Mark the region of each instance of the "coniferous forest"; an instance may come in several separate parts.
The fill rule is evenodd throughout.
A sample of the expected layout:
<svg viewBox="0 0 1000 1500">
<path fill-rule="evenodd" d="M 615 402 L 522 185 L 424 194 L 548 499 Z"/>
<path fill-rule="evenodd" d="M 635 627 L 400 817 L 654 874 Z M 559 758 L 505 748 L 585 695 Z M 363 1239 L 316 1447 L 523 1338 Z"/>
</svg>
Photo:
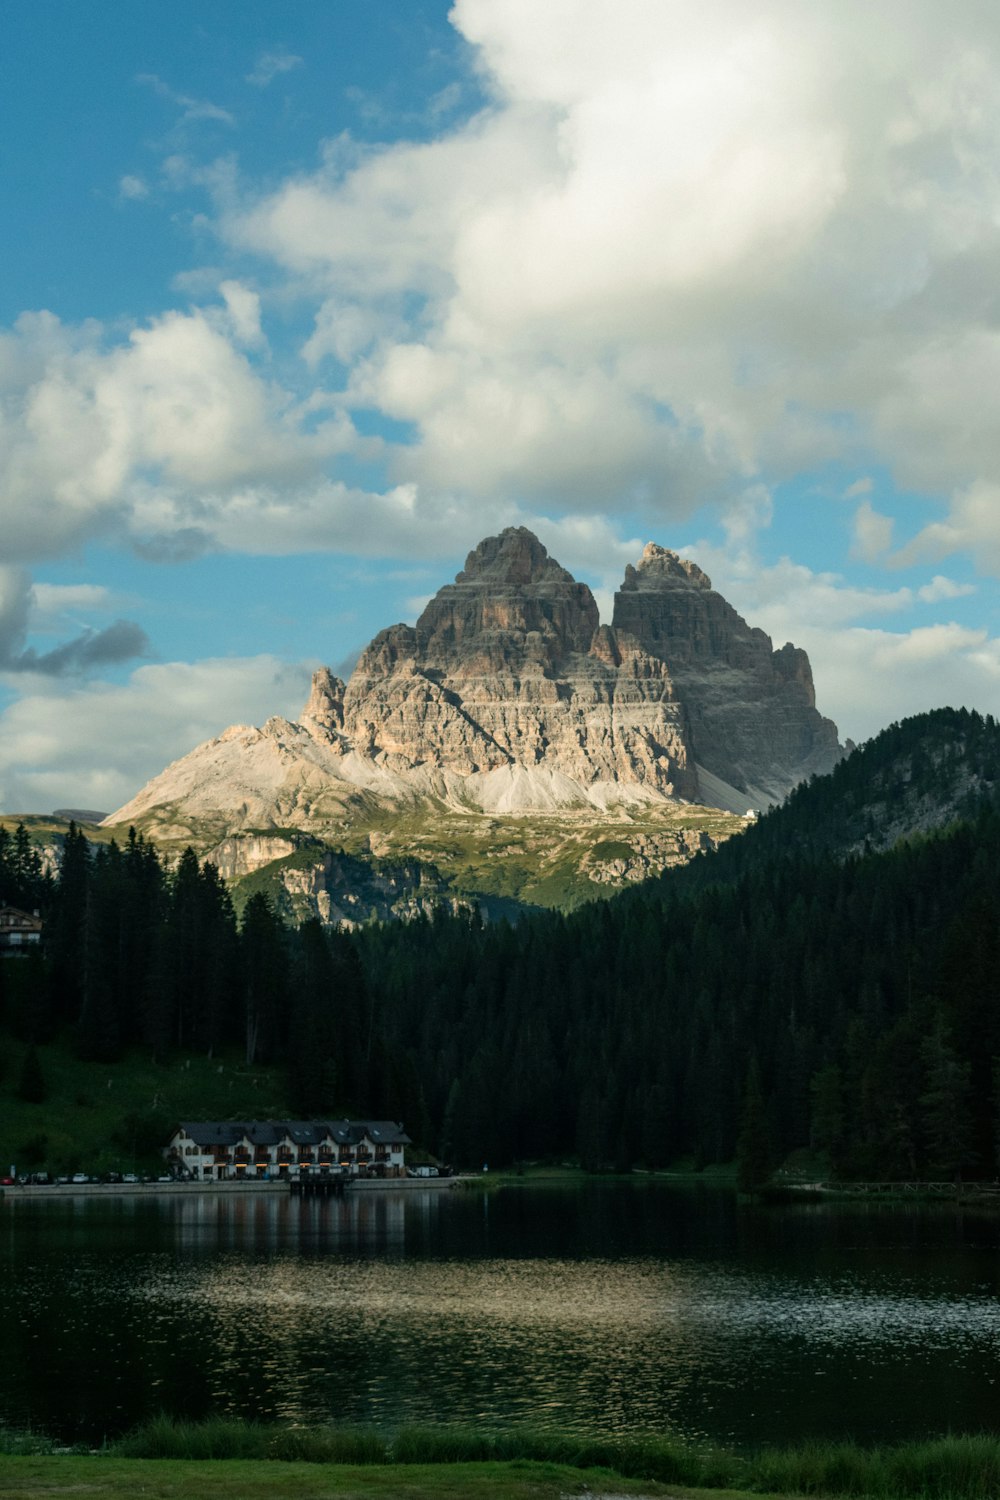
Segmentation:
<svg viewBox="0 0 1000 1500">
<path fill-rule="evenodd" d="M 262 894 L 250 898 L 239 917 L 216 870 L 189 851 L 168 871 L 153 847 L 132 833 L 124 845 L 92 846 L 71 827 L 58 873 L 45 873 L 25 831 L 0 834 L 0 902 L 42 912 L 46 937 L 40 953 L 0 965 L 0 1028 L 22 1045 L 63 1039 L 82 1058 L 107 1063 L 137 1048 L 159 1058 L 187 1051 L 281 1064 L 287 1071 L 289 1108 L 316 1117 L 356 1112 L 402 1119 L 414 1140 L 455 1165 L 575 1158 L 590 1170 L 741 1160 L 750 1183 L 799 1148 L 823 1154 L 836 1176 L 875 1179 L 993 1178 L 1000 1167 L 1000 1009 L 996 994 L 1000 940 L 1000 732 L 991 719 L 944 709 L 892 728 L 713 856 L 570 915 L 533 911 L 514 925 L 445 914 L 346 932 L 284 927 Z M 894 808 L 938 805 L 946 792 L 955 817 L 948 827 L 879 847 Z"/>
</svg>

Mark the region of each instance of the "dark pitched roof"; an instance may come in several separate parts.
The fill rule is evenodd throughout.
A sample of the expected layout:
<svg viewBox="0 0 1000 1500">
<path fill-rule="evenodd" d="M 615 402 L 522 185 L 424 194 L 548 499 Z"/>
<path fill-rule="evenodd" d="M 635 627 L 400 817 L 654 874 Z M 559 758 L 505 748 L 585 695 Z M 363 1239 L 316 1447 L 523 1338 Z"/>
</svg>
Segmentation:
<svg viewBox="0 0 1000 1500">
<path fill-rule="evenodd" d="M 401 1124 L 393 1121 L 353 1120 L 345 1120 L 331 1123 L 328 1128 L 334 1139 L 343 1145 L 356 1145 L 366 1136 L 376 1144 L 410 1144 L 410 1139 L 405 1133 Z"/>
<path fill-rule="evenodd" d="M 180 1121 L 178 1129 L 198 1144 L 209 1147 L 226 1145 L 231 1146 L 242 1140 L 246 1132 L 246 1124 L 235 1122 L 203 1121 L 199 1122 Z"/>
<path fill-rule="evenodd" d="M 37 912 L 29 913 L 15 907 L 0 905 L 0 930 L 31 931 L 38 932 L 42 930 L 43 924 Z"/>
<path fill-rule="evenodd" d="M 255 1145 L 276 1145 L 287 1138 L 299 1146 L 316 1146 L 331 1137 L 338 1145 L 356 1145 L 367 1136 L 374 1144 L 403 1145 L 412 1143 L 400 1123 L 382 1120 L 345 1120 L 336 1122 L 273 1120 L 248 1122 L 180 1121 L 178 1128 L 197 1144 L 204 1147 L 233 1146 L 245 1138 Z"/>
</svg>

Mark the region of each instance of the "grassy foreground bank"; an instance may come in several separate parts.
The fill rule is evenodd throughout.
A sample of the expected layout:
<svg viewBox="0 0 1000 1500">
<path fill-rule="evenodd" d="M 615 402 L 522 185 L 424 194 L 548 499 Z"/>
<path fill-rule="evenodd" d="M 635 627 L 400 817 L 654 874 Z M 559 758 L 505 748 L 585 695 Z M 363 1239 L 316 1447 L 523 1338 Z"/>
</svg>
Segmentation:
<svg viewBox="0 0 1000 1500">
<path fill-rule="evenodd" d="M 606 1470 L 579 1470 L 568 1466 L 521 1461 L 507 1463 L 401 1467 L 318 1466 L 314 1464 L 241 1460 L 210 1462 L 59 1457 L 55 1458 L 0 1458 L 0 1500 L 50 1500 L 63 1495 L 95 1500 L 132 1500 L 143 1495 L 156 1500 L 480 1500 L 567 1500 L 570 1496 L 623 1497 L 697 1496 L 698 1492 L 639 1482 L 612 1475 Z M 709 1500 L 724 1500 L 716 1490 Z"/>
<path fill-rule="evenodd" d="M 219 1496 L 287 1496 L 291 1500 L 322 1500 L 326 1497 L 409 1497 L 413 1500 L 450 1500 L 479 1495 L 520 1499 L 578 1495 L 704 1496 L 704 1500 L 724 1500 L 728 1496 L 849 1496 L 885 1500 L 993 1500 L 1000 1492 L 1000 1435 L 956 1436 L 868 1449 L 851 1443 L 812 1443 L 748 1453 L 700 1449 L 662 1438 L 596 1438 L 520 1429 L 498 1433 L 455 1427 L 404 1428 L 391 1436 L 374 1429 L 333 1428 L 289 1429 L 219 1418 L 195 1424 L 161 1418 L 94 1453 L 54 1451 L 51 1444 L 29 1435 L 0 1434 L 0 1498 L 80 1493 L 93 1497 L 145 1494 L 187 1500 Z"/>
</svg>

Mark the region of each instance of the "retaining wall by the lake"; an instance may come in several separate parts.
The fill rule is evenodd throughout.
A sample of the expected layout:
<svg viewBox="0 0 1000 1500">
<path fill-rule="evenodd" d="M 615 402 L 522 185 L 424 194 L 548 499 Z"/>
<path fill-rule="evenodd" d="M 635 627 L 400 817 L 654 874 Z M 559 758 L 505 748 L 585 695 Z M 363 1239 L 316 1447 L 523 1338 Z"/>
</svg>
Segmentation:
<svg viewBox="0 0 1000 1500">
<path fill-rule="evenodd" d="M 20 1201 L 46 1201 L 58 1198 L 92 1197 L 102 1199 L 142 1196 L 191 1197 L 198 1195 L 243 1195 L 265 1193 L 289 1194 L 288 1180 L 251 1179 L 244 1181 L 175 1182 L 166 1183 L 17 1185 L 0 1189 L 0 1196 L 6 1205 Z M 344 1185 L 349 1192 L 403 1192 L 450 1189 L 462 1179 L 457 1177 L 439 1178 L 352 1179 Z"/>
</svg>

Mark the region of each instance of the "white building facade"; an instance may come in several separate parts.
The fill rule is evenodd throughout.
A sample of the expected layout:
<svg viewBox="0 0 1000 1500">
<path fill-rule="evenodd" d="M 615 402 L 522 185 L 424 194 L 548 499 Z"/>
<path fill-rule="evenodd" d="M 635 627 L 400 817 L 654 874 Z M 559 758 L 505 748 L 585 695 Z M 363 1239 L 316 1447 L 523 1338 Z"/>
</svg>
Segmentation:
<svg viewBox="0 0 1000 1500">
<path fill-rule="evenodd" d="M 180 1122 L 162 1153 L 173 1174 L 198 1180 L 302 1179 L 312 1176 L 333 1176 L 390 1178 L 406 1176 L 405 1147 L 411 1143 L 400 1122 L 345 1119 L 341 1121 Z"/>
</svg>

